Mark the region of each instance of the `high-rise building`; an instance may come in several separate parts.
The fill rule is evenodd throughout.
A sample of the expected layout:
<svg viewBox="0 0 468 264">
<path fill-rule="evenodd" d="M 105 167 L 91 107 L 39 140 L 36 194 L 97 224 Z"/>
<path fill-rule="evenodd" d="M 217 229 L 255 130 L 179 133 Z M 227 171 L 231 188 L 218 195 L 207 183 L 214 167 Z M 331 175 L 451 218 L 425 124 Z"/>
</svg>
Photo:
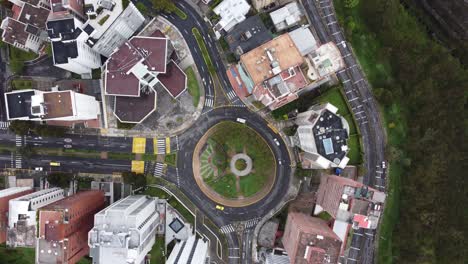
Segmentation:
<svg viewBox="0 0 468 264">
<path fill-rule="evenodd" d="M 21 120 L 44 121 L 50 120 L 71 121 L 92 120 L 97 119 L 100 114 L 100 106 L 95 97 L 75 92 L 70 90 L 64 91 L 50 91 L 46 92 L 37 90 L 19 90 L 5 93 L 5 100 L 8 120 Z"/>
<path fill-rule="evenodd" d="M 208 254 L 208 243 L 202 239 L 198 238 L 194 235 L 191 235 L 187 240 L 183 241 L 177 243 L 168 258 L 166 264 L 202 264 L 206 263 L 206 261 Z"/>
<path fill-rule="evenodd" d="M 144 263 L 146 254 L 150 251 L 155 242 L 155 238 L 157 226 L 162 223 L 159 213 L 156 208 L 158 200 L 149 196 L 139 195 L 134 195 L 120 200 L 101 211 L 94 216 L 94 226 L 89 233 L 88 242 L 90 249 L 90 255 L 93 259 L 93 263 L 108 264 L 140 264 Z"/>
<path fill-rule="evenodd" d="M 76 194 L 39 209 L 39 236 L 36 243 L 36 263 L 41 264 L 64 263 L 71 264 L 75 263 L 84 256 L 88 254 L 89 250 L 87 239 L 88 232 L 92 229 L 94 215 L 105 207 L 105 203 L 104 192 L 91 190 L 80 192 Z"/>
<path fill-rule="evenodd" d="M 11 187 L 11 188 L 0 190 L 0 243 L 4 243 L 6 242 L 6 238 L 8 222 L 9 202 L 10 200 L 30 193 L 33 192 L 33 189 L 29 187 Z"/>
<path fill-rule="evenodd" d="M 64 189 L 58 188 L 49 188 L 51 189 L 46 189 L 32 193 L 10 200 L 9 204 L 7 244 L 12 247 L 34 247 L 37 230 L 37 210 L 40 208 L 62 199 L 65 197 Z"/>
<path fill-rule="evenodd" d="M 291 264 L 312 264 L 333 263 L 337 263 L 342 242 L 338 236 L 334 233 L 324 220 L 306 215 L 298 212 L 289 212 L 283 238 L 283 244 L 288 254 Z"/>
</svg>

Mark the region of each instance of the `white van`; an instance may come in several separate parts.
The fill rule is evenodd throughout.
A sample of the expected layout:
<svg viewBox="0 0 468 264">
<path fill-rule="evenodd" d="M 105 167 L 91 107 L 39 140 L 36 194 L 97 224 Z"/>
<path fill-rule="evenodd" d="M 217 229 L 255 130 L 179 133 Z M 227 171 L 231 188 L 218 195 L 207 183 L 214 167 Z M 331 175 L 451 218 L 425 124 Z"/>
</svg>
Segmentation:
<svg viewBox="0 0 468 264">
<path fill-rule="evenodd" d="M 241 118 L 237 118 L 236 121 L 240 123 L 245 124 L 246 120 Z"/>
</svg>

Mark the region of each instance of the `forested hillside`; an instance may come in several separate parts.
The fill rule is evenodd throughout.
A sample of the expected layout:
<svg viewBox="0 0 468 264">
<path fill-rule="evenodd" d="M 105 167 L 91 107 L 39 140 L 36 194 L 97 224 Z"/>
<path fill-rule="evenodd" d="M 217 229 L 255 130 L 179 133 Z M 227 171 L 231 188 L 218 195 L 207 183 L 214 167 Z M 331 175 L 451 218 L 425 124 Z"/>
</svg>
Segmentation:
<svg viewBox="0 0 468 264">
<path fill-rule="evenodd" d="M 466 163 L 466 146 L 468 74 L 459 61 L 450 54 L 449 50 L 432 40 L 428 35 L 428 31 L 396 0 L 335 0 L 335 5 L 341 24 L 373 86 L 374 92 L 381 105 L 385 116 L 389 142 L 387 156 L 391 160 L 390 198 L 381 231 L 378 259 L 379 263 L 467 263 L 466 229 L 468 221 L 468 190 L 467 181 L 468 173 L 462 169 Z"/>
</svg>

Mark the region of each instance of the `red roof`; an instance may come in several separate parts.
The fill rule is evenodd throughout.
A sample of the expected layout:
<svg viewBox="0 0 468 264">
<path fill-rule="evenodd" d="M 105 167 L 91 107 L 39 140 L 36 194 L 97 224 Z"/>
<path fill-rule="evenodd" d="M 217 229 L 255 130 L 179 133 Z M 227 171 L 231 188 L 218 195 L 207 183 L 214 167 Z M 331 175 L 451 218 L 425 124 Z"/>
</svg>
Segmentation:
<svg viewBox="0 0 468 264">
<path fill-rule="evenodd" d="M 155 110 L 156 106 L 156 92 L 151 92 L 148 94 L 143 94 L 138 97 L 125 97 L 119 96 L 115 98 L 114 112 L 121 122 L 125 122 L 138 123 L 142 121 L 151 113 Z"/>
<path fill-rule="evenodd" d="M 150 71 L 161 72 L 166 72 L 166 64 L 167 48 L 168 42 L 167 38 L 147 37 L 135 37 L 130 40 L 130 42 L 136 49 L 140 51 L 145 58 L 143 63 L 148 66 Z"/>
<path fill-rule="evenodd" d="M 162 73 L 157 76 L 159 80 L 163 85 L 168 92 L 174 97 L 176 97 L 180 95 L 186 88 L 186 76 L 184 72 L 180 69 L 174 61 L 171 61 L 168 65 L 167 63 L 166 73 Z"/>
</svg>

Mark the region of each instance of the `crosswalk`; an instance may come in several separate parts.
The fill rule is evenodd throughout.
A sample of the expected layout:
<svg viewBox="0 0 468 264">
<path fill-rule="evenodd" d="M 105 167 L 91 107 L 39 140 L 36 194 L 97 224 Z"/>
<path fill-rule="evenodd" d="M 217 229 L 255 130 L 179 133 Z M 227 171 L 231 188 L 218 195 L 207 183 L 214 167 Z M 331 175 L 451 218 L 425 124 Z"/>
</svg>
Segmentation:
<svg viewBox="0 0 468 264">
<path fill-rule="evenodd" d="M 5 130 L 9 128 L 10 122 L 8 122 L 0 121 L 0 129 Z"/>
<path fill-rule="evenodd" d="M 230 101 L 231 99 L 231 101 L 234 100 L 236 98 L 236 94 L 235 93 L 233 90 L 230 90 L 227 94 L 227 95 Z"/>
<path fill-rule="evenodd" d="M 162 177 L 163 175 L 164 167 L 164 163 L 159 163 L 158 161 L 155 165 L 155 167 L 153 175 L 156 177 Z"/>
<path fill-rule="evenodd" d="M 15 163 L 15 168 L 17 168 L 21 169 L 22 167 L 22 155 L 17 152 L 12 156 L 12 160 L 14 157 Z M 16 140 L 15 138 L 16 146 L 18 148 L 22 147 L 23 143 L 23 137 L 16 135 Z"/>
<path fill-rule="evenodd" d="M 235 229 L 232 224 L 228 224 L 228 225 L 223 226 L 220 228 L 220 232 L 224 234 L 226 234 L 230 233 L 235 232 Z"/>
<path fill-rule="evenodd" d="M 246 222 L 245 223 L 245 228 L 247 229 L 255 227 L 260 220 L 262 218 L 258 217 L 257 218 L 251 219 Z"/>
<path fill-rule="evenodd" d="M 214 99 L 210 97 L 207 97 L 205 100 L 205 106 L 209 107 L 213 107 L 214 105 Z"/>
<path fill-rule="evenodd" d="M 164 138 L 158 138 L 157 141 L 157 153 L 160 154 L 164 154 L 166 151 L 166 139 Z"/>
</svg>

